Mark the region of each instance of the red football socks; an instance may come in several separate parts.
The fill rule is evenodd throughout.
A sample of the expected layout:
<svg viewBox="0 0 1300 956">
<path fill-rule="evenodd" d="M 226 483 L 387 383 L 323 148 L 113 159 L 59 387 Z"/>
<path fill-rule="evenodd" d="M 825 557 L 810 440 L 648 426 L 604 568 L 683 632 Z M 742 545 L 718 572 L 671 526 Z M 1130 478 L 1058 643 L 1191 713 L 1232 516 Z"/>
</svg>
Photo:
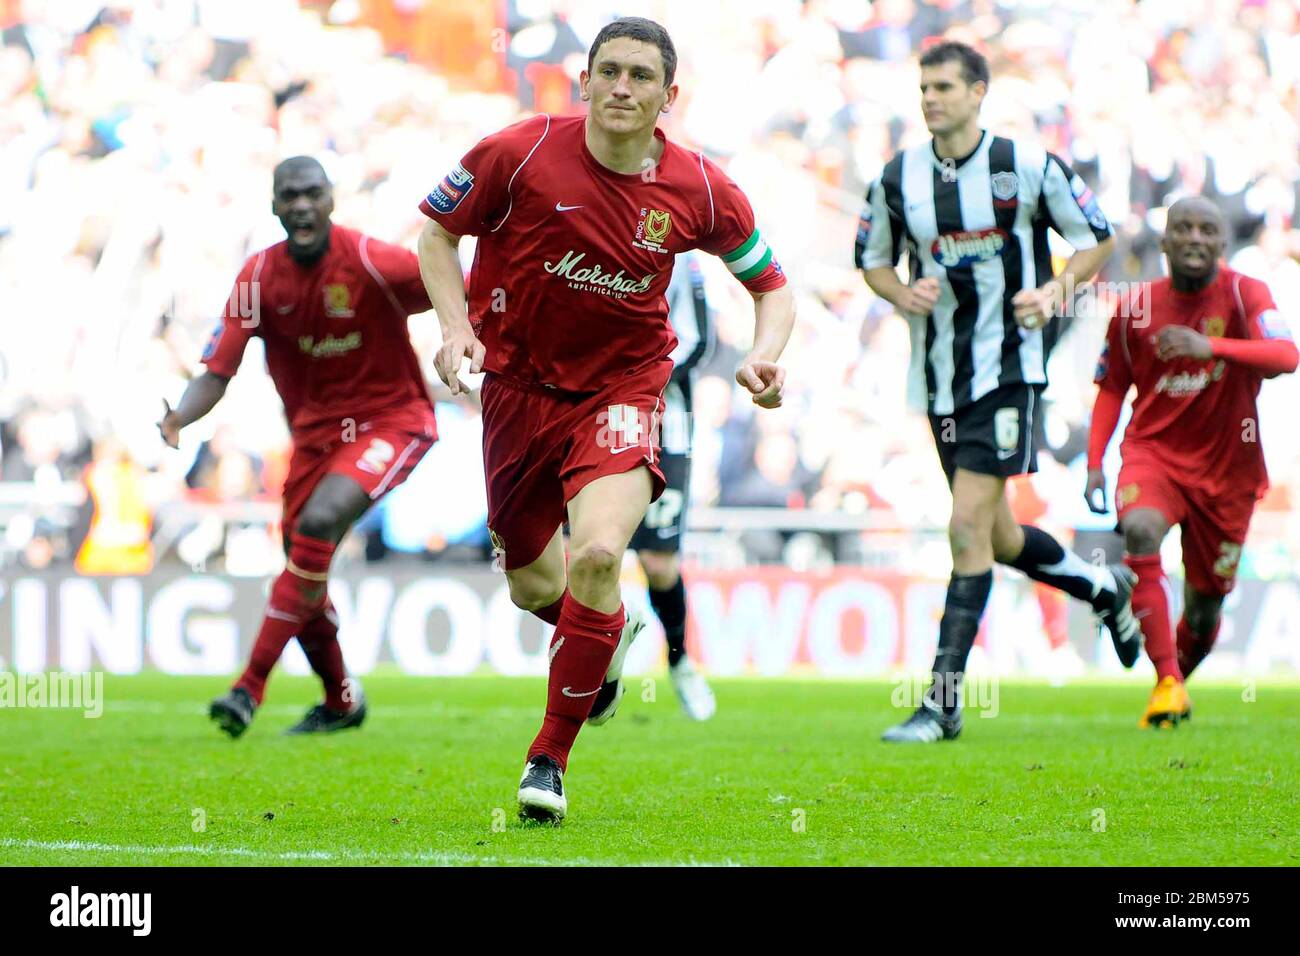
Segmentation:
<svg viewBox="0 0 1300 956">
<path fill-rule="evenodd" d="M 1188 677 L 1210 652 L 1218 637 L 1221 621 L 1217 620 L 1210 634 L 1203 636 L 1192 630 L 1184 617 L 1179 620 L 1176 633 L 1178 663 L 1184 678 Z"/>
<path fill-rule="evenodd" d="M 563 606 L 569 595 L 567 589 L 555 601 L 548 606 L 531 611 L 532 614 L 553 627 L 558 626 Z"/>
<path fill-rule="evenodd" d="M 562 770 L 566 769 L 568 755 L 579 732 L 593 705 L 619 641 L 625 621 L 624 607 L 620 606 L 615 613 L 606 614 L 582 605 L 567 594 L 550 647 L 550 663 L 546 713 L 541 729 L 528 751 L 528 758 L 544 754 L 555 760 Z"/>
<path fill-rule="evenodd" d="M 286 567 L 274 583 L 266 612 L 251 654 L 249 664 L 235 686 L 244 688 L 260 706 L 263 699 L 266 681 L 288 642 L 323 608 L 326 597 L 326 577 L 335 547 L 334 543 L 293 534 L 290 540 L 290 548 Z"/>
<path fill-rule="evenodd" d="M 325 690 L 325 706 L 338 713 L 346 713 L 354 703 L 345 699 L 346 668 L 338 638 L 338 621 L 335 609 L 327 597 L 323 610 L 304 625 L 298 635 L 298 640 L 313 670 L 320 678 Z"/>
<path fill-rule="evenodd" d="M 1169 585 L 1163 571 L 1160 555 L 1139 556 L 1126 555 L 1124 561 L 1137 575 L 1138 580 L 1132 595 L 1133 613 L 1139 621 L 1144 638 L 1145 649 L 1156 669 L 1158 681 L 1170 675 L 1181 681 L 1183 676 L 1179 668 L 1170 619 Z"/>
</svg>

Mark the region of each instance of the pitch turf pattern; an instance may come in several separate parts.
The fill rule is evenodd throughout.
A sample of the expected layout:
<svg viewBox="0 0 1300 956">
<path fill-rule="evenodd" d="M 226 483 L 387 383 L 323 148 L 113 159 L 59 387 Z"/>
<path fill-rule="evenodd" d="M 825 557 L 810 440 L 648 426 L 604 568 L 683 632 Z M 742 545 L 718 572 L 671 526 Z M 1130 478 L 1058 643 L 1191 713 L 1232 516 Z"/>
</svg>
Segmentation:
<svg viewBox="0 0 1300 956">
<path fill-rule="evenodd" d="M 483 677 L 448 679 L 372 676 L 364 682 L 372 709 L 365 728 L 327 737 L 280 737 L 317 697 L 312 679 L 277 676 L 249 734 L 229 741 L 206 718 L 206 704 L 226 687 L 219 679 L 148 676 L 107 678 L 104 716 L 85 720 L 79 711 L 0 709 L 0 863 L 85 865 L 392 864 L 1061 864 L 1116 865 L 1297 864 L 1300 860 L 1300 686 L 1262 681 L 1248 703 L 1239 684 L 1193 686 L 1194 720 L 1176 730 L 1142 731 L 1135 726 L 1149 689 L 1145 684 L 1001 685 L 997 718 L 969 714 L 961 741 L 927 746 L 884 745 L 878 734 L 907 713 L 891 707 L 889 683 L 717 681 L 718 715 L 708 724 L 692 724 L 681 713 L 666 677 L 656 683 L 657 702 L 646 703 L 635 679 L 611 725 L 584 730 L 565 779 L 570 814 L 562 828 L 524 826 L 515 819 L 514 791 L 545 695 L 542 680 Z"/>
</svg>

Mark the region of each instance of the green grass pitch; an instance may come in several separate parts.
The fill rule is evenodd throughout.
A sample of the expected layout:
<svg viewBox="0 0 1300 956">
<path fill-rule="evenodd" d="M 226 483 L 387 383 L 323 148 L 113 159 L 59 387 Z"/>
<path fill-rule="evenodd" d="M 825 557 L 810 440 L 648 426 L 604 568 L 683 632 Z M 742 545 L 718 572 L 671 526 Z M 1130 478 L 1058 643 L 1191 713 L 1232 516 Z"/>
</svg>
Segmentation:
<svg viewBox="0 0 1300 956">
<path fill-rule="evenodd" d="M 565 779 L 570 818 L 559 828 L 521 825 L 515 818 L 514 793 L 545 696 L 543 680 L 488 677 L 433 679 L 374 674 L 365 681 L 371 708 L 366 727 L 325 738 L 285 738 L 279 733 L 317 699 L 314 680 L 277 675 L 252 729 L 239 741 L 226 740 L 206 718 L 206 702 L 227 686 L 223 679 L 144 676 L 107 678 L 104 716 L 88 720 L 77 710 L 0 709 L 0 863 L 80 865 L 686 864 L 799 865 L 1127 865 L 1297 864 L 1300 860 L 1300 686 L 1261 681 L 1248 701 L 1240 684 L 1191 685 L 1195 719 L 1176 730 L 1140 731 L 1135 725 L 1149 689 L 1146 683 L 1001 684 L 997 717 L 969 716 L 960 741 L 907 748 L 881 744 L 878 733 L 906 713 L 890 706 L 890 683 L 718 680 L 718 717 L 699 725 L 685 719 L 665 678 L 647 703 L 635 679 L 614 722 L 582 733 Z"/>
</svg>

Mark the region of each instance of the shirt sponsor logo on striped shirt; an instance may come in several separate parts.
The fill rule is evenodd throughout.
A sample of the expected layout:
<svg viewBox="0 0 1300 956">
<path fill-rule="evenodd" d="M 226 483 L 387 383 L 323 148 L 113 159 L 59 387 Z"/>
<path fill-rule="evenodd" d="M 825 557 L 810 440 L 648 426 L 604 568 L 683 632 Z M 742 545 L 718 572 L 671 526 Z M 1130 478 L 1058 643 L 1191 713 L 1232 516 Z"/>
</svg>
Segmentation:
<svg viewBox="0 0 1300 956">
<path fill-rule="evenodd" d="M 1007 234 L 1003 229 L 994 228 L 976 231 L 960 231 L 941 234 L 932 242 L 931 253 L 936 262 L 946 268 L 967 266 L 977 262 L 989 261 L 999 257 L 1007 241 Z"/>
</svg>

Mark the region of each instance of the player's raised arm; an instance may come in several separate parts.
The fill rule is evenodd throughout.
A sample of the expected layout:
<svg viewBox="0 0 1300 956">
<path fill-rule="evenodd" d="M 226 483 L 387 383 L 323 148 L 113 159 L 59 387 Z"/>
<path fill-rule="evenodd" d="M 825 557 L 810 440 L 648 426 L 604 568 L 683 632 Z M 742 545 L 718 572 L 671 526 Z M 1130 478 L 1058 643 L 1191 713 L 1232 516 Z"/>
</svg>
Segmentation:
<svg viewBox="0 0 1300 956">
<path fill-rule="evenodd" d="M 432 218 L 424 227 L 419 238 L 418 255 L 421 275 L 430 300 L 437 314 L 443 337 L 443 343 L 435 357 L 434 364 L 439 376 L 454 396 L 470 390 L 458 376 L 462 360 L 469 358 L 471 374 L 481 372 L 486 349 L 474 334 L 468 317 L 465 286 L 458 253 L 460 236 L 451 234 Z"/>
<path fill-rule="evenodd" d="M 1041 204 L 1050 224 L 1075 250 L 1060 274 L 1037 289 L 1023 289 L 1011 299 L 1016 321 L 1026 329 L 1040 328 L 1061 310 L 1066 292 L 1092 280 L 1101 270 L 1114 251 L 1114 233 L 1089 187 L 1058 157 L 1048 153 L 1043 174 Z"/>
</svg>

